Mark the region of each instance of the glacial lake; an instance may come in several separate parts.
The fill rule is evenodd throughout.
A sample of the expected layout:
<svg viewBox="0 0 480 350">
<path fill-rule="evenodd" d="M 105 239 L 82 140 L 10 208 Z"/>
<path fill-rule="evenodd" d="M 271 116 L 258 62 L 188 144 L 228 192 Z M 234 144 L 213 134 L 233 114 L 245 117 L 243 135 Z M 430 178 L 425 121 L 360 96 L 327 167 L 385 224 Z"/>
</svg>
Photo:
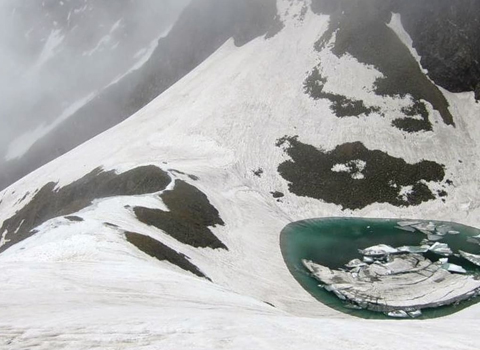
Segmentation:
<svg viewBox="0 0 480 350">
<path fill-rule="evenodd" d="M 455 255 L 460 250 L 473 254 L 480 254 L 480 238 L 473 237 L 480 235 L 480 230 L 475 228 L 451 222 L 398 219 L 337 218 L 322 218 L 305 220 L 291 223 L 282 230 L 280 240 L 283 257 L 290 271 L 295 278 L 311 295 L 324 304 L 334 309 L 357 317 L 373 319 L 392 319 L 382 313 L 365 310 L 352 309 L 333 293 L 327 291 L 319 286 L 320 282 L 314 278 L 302 264 L 302 259 L 310 260 L 333 269 L 343 268 L 352 259 L 362 259 L 362 255 L 357 250 L 380 244 L 386 244 L 393 247 L 408 246 L 420 246 L 422 241 L 427 237 L 425 233 L 419 232 L 409 232 L 398 228 L 398 221 L 413 221 L 427 224 L 432 222 L 436 227 L 447 226 L 459 234 L 445 234 L 439 242 L 447 243 Z M 452 305 L 422 310 L 422 315 L 418 319 L 425 319 L 445 316 L 459 311 L 480 301 L 480 295 L 478 297 Z M 480 267 L 459 256 L 452 255 L 448 257 L 448 262 L 462 266 L 468 273 L 480 276 Z M 429 251 L 423 255 L 431 261 L 437 261 L 441 256 Z"/>
</svg>

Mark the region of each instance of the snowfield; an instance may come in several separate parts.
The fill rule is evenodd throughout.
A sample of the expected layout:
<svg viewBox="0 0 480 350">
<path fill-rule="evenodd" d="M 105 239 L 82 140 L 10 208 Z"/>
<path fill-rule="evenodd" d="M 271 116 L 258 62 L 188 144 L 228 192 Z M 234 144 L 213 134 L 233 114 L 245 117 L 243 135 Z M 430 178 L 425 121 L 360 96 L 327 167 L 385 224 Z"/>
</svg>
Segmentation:
<svg viewBox="0 0 480 350">
<path fill-rule="evenodd" d="M 316 301 L 296 282 L 283 261 L 279 244 L 280 231 L 290 222 L 308 218 L 334 216 L 382 217 L 448 220 L 480 227 L 479 163 L 480 105 L 475 103 L 473 93 L 454 94 L 442 90 L 450 104 L 456 127 L 445 125 L 438 113 L 431 108 L 433 132 L 405 133 L 389 125 L 402 106 L 408 105 L 408 98 L 379 97 L 372 92 L 372 84 L 381 73 L 350 56 L 336 57 L 327 48 L 320 52 L 314 51 L 314 44 L 327 28 L 329 17 L 307 13 L 303 21 L 294 16 L 302 10 L 300 4 L 279 0 L 278 5 L 283 17 L 285 28 L 270 40 L 259 38 L 238 49 L 231 40 L 196 69 L 132 117 L 34 172 L 0 193 L 0 224 L 29 202 L 35 191 L 50 181 L 58 182 L 58 189 L 75 181 L 99 166 L 121 172 L 143 165 L 155 165 L 201 190 L 218 211 L 225 225 L 212 228 L 212 232 L 228 247 L 228 251 L 191 247 L 176 240 L 162 231 L 139 222 L 127 205 L 167 209 L 156 194 L 98 199 L 90 206 L 75 214 L 85 221 L 73 222 L 60 217 L 50 220 L 39 227 L 38 233 L 0 254 L 0 348 L 6 349 L 317 349 L 463 349 L 478 349 L 479 337 L 480 304 L 447 317 L 425 321 L 372 321 L 354 318 L 335 311 Z M 274 143 L 285 135 L 298 135 L 301 141 L 328 151 L 345 142 L 361 141 L 369 149 L 378 149 L 411 163 L 427 159 L 446 165 L 446 177 L 454 180 L 445 203 L 438 199 L 411 207 L 397 207 L 387 204 L 375 204 L 353 211 L 307 197 L 298 197 L 288 191 L 288 184 L 277 172 L 278 165 L 287 159 L 284 151 Z M 386 107 L 392 114 L 337 118 L 325 100 L 314 100 L 303 91 L 303 81 L 321 59 L 327 90 Z M 184 255 L 214 282 L 198 278 L 174 265 L 151 258 L 126 241 L 122 233 L 128 230 L 153 237 Z M 199 177 L 197 181 L 168 169 L 174 169 Z M 286 194 L 280 201 L 272 198 L 272 190 Z M 401 24 L 397 17 L 394 23 L 397 33 Z M 260 177 L 254 175 L 253 170 L 264 169 Z M 104 225 L 106 221 L 119 227 Z"/>
</svg>

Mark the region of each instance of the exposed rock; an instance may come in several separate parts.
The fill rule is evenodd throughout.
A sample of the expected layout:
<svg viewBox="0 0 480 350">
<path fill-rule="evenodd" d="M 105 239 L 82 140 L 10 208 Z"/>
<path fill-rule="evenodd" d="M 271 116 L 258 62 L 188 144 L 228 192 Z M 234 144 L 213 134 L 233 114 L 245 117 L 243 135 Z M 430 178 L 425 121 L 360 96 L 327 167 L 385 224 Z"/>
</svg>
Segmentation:
<svg viewBox="0 0 480 350">
<path fill-rule="evenodd" d="M 453 92 L 474 91 L 480 82 L 480 2 L 476 0 L 451 1 L 447 0 L 424 1 L 410 0 L 394 0 L 393 5 L 393 11 L 401 14 L 403 24 L 413 41 L 413 45 L 421 57 L 421 65 L 428 70 L 428 76 L 441 86 Z"/>
<path fill-rule="evenodd" d="M 393 7 L 389 0 L 362 0 L 356 1 L 338 0 L 335 10 L 331 12 L 330 27 L 316 45 L 317 50 L 322 50 L 324 46 L 331 38 L 335 37 L 334 46 L 331 51 L 338 56 L 349 54 L 356 58 L 359 62 L 373 66 L 384 75 L 375 82 L 375 92 L 380 95 L 394 96 L 398 95 L 403 96 L 410 95 L 414 101 L 428 101 L 440 114 L 445 124 L 454 125 L 453 117 L 448 108 L 449 104 L 437 86 L 430 81 L 420 68 L 416 60 L 408 49 L 393 31 L 386 25 L 390 20 Z M 429 130 L 430 126 L 428 116 L 419 123 L 414 122 L 410 119 L 396 121 L 397 126 L 409 131 Z M 320 12 L 326 5 L 330 8 L 329 1 L 320 1 Z"/>
<path fill-rule="evenodd" d="M 464 258 L 472 263 L 477 266 L 480 266 L 480 255 L 473 254 L 465 252 L 466 251 L 459 250 L 460 255 Z"/>
<path fill-rule="evenodd" d="M 283 193 L 278 191 L 273 191 L 275 192 L 271 192 L 271 193 L 274 199 L 275 198 L 280 198 L 284 197 L 284 194 Z"/>
<path fill-rule="evenodd" d="M 210 280 L 208 277 L 193 264 L 189 261 L 188 257 L 170 248 L 164 244 L 148 236 L 130 232 L 125 232 L 126 240 L 143 252 L 159 260 L 165 260 L 175 265 L 200 277 L 203 277 Z"/>
<path fill-rule="evenodd" d="M 217 225 L 224 225 L 217 210 L 209 201 L 206 195 L 193 186 L 181 180 L 176 180 L 174 189 L 163 193 L 161 197 L 169 209 L 169 211 L 165 211 L 141 207 L 135 207 L 134 212 L 138 219 L 142 222 L 162 230 L 174 238 L 183 243 L 188 244 L 194 247 L 209 247 L 215 249 L 228 249 L 208 228 Z"/>
<path fill-rule="evenodd" d="M 453 1 L 449 0 L 420 1 L 416 0 L 362 0 L 353 2 L 346 0 L 312 0 L 311 8 L 314 12 L 333 15 L 350 6 L 360 6 L 364 12 L 363 16 L 367 19 L 376 16 L 387 22 L 392 12 L 401 14 L 403 26 L 412 38 L 414 47 L 421 57 L 421 65 L 428 70 L 428 76 L 437 84 L 453 92 L 468 91 L 475 91 L 476 99 L 480 100 L 480 2 L 476 0 Z"/>
<path fill-rule="evenodd" d="M 64 187 L 56 188 L 56 183 L 50 182 L 40 189 L 27 204 L 10 218 L 4 221 L 0 230 L 0 234 L 5 232 L 8 239 L 4 245 L 0 247 L 0 253 L 15 244 L 29 237 L 34 233 L 33 229 L 46 221 L 55 217 L 68 215 L 76 212 L 90 205 L 94 199 L 98 199 L 121 195 L 137 195 L 157 192 L 165 189 L 171 180 L 167 173 L 155 166 L 142 166 L 117 175 L 114 170 L 105 172 L 99 167 L 83 177 Z"/>
</svg>

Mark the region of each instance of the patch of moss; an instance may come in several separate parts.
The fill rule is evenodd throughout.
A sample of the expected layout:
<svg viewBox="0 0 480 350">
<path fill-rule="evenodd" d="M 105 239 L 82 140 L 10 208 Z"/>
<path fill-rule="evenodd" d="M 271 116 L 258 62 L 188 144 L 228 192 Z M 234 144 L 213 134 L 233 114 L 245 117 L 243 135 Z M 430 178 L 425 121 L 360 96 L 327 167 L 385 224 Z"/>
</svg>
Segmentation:
<svg viewBox="0 0 480 350">
<path fill-rule="evenodd" d="M 182 243 L 197 247 L 217 249 L 228 249 L 211 231 L 209 227 L 217 225 L 225 225 L 216 209 L 211 205 L 206 195 L 193 186 L 181 180 L 176 180 L 174 190 L 166 191 L 161 195 L 162 200 L 169 209 L 168 212 L 157 209 L 153 209 L 141 207 L 135 207 L 134 212 L 138 220 L 148 225 L 153 226 L 165 232 Z"/>
<path fill-rule="evenodd" d="M 148 236 L 132 232 L 125 232 L 125 236 L 127 241 L 146 254 L 161 261 L 165 260 L 175 265 L 200 277 L 210 280 L 198 267 L 191 263 L 187 256 L 174 250 L 162 243 Z"/>
<path fill-rule="evenodd" d="M 369 150 L 361 142 L 347 143 L 337 146 L 334 150 L 327 152 L 321 151 L 310 145 L 302 143 L 295 137 L 284 137 L 282 143 L 291 159 L 280 164 L 278 170 L 281 176 L 290 183 L 289 190 L 296 195 L 309 197 L 340 205 L 345 209 L 360 209 L 374 203 L 387 203 L 397 206 L 407 206 L 416 205 L 435 198 L 433 193 L 424 182 L 441 182 L 445 175 L 444 167 L 438 163 L 424 160 L 415 164 L 409 164 L 402 159 L 393 157 L 384 152 L 377 150 Z M 332 170 L 336 164 L 351 164 L 360 160 L 365 163 L 365 167 L 354 171 L 361 171 L 362 177 L 354 177 L 351 172 L 337 172 Z M 412 186 L 412 190 L 406 198 L 401 195 L 401 187 Z"/>
<path fill-rule="evenodd" d="M 64 216 L 74 213 L 90 205 L 93 200 L 103 198 L 122 195 L 137 195 L 157 192 L 165 189 L 171 180 L 167 173 L 154 166 L 142 166 L 117 175 L 114 171 L 103 172 L 101 168 L 97 168 L 80 179 L 66 186 L 57 189 L 54 182 L 48 183 L 37 192 L 30 202 L 8 219 L 3 222 L 0 232 L 6 231 L 7 243 L 0 248 L 0 253 L 17 243 L 29 237 L 34 233 L 33 229 L 46 221 L 55 217 Z"/>
</svg>

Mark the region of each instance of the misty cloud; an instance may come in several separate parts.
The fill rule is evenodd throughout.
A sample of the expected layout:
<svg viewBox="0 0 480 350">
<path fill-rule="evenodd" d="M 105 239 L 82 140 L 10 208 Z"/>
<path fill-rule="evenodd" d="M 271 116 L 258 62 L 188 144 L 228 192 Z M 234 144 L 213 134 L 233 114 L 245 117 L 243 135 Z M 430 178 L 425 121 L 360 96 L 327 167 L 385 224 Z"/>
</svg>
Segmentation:
<svg viewBox="0 0 480 350">
<path fill-rule="evenodd" d="M 10 159 L 17 157 L 29 148 L 35 138 L 42 137 L 74 111 L 93 98 L 96 93 L 113 82 L 130 69 L 138 68 L 161 36 L 167 32 L 189 0 L 51 0 L 40 1 L 20 0 L 1 0 L 0 5 L 0 88 L 0 172 L 6 156 Z"/>
</svg>

